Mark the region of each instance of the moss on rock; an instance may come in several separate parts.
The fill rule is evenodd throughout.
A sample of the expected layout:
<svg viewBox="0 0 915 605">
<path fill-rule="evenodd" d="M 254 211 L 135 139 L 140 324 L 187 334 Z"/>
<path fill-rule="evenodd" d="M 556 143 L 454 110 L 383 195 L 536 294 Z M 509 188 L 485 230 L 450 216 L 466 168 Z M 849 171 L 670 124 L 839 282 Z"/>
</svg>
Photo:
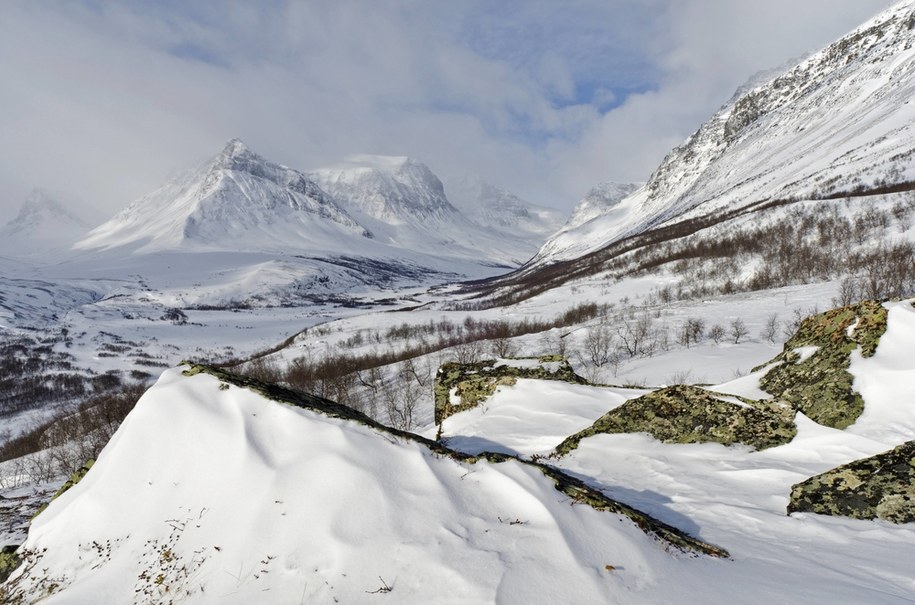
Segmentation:
<svg viewBox="0 0 915 605">
<path fill-rule="evenodd" d="M 713 442 L 729 445 L 740 443 L 760 450 L 787 443 L 796 435 L 796 427 L 793 421 L 793 410 L 774 402 L 752 400 L 719 394 L 694 386 L 676 385 L 658 390 L 627 402 L 598 419 L 592 426 L 564 440 L 556 449 L 557 454 L 563 455 L 576 448 L 582 439 L 598 434 L 617 433 L 647 433 L 666 443 L 694 443 Z"/>
<path fill-rule="evenodd" d="M 769 363 L 780 362 L 761 379 L 760 384 L 763 390 L 784 401 L 816 422 L 829 427 L 843 429 L 854 423 L 863 411 L 864 405 L 863 398 L 853 389 L 853 376 L 848 372 L 851 352 L 860 346 L 863 357 L 872 357 L 887 326 L 887 311 L 878 301 L 864 301 L 857 304 L 835 309 L 809 317 L 801 323 L 796 333 L 785 345 L 782 353 Z M 817 347 L 814 352 L 803 359 L 796 351 L 803 347 Z"/>
<path fill-rule="evenodd" d="M 35 513 L 32 518 L 36 517 L 48 507 L 51 502 L 52 502 L 81 481 L 89 471 L 94 464 L 94 459 L 89 459 L 78 469 L 72 473 L 68 479 L 57 491 L 48 502 L 42 505 Z"/>
<path fill-rule="evenodd" d="M 787 512 L 808 512 L 861 519 L 882 519 L 896 523 L 915 522 L 915 441 L 909 441 L 889 451 L 841 466 L 806 480 L 793 486 Z"/>
<path fill-rule="evenodd" d="M 446 363 L 441 366 L 436 376 L 434 386 L 435 412 L 434 419 L 437 425 L 451 415 L 475 407 L 494 394 L 500 385 L 513 385 L 518 378 L 526 378 L 563 381 L 578 384 L 587 384 L 586 380 L 575 373 L 568 362 L 561 355 L 517 360 L 490 360 L 474 363 Z"/>
<path fill-rule="evenodd" d="M 5 582 L 14 571 L 22 564 L 22 560 L 17 553 L 18 546 L 4 546 L 0 551 L 0 583 Z"/>
</svg>

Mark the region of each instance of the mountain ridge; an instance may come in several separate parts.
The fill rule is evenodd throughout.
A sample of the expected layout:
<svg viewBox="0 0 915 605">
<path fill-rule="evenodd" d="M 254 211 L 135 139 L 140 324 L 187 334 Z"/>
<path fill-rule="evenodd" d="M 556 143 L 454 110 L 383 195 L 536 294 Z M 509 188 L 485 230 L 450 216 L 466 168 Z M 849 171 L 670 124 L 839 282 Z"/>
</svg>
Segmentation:
<svg viewBox="0 0 915 605">
<path fill-rule="evenodd" d="M 593 252 L 612 243 L 674 221 L 712 215 L 741 207 L 787 199 L 812 199 L 915 180 L 915 171 L 910 160 L 915 150 L 915 113 L 909 100 L 915 92 L 915 2 L 903 0 L 832 43 L 776 74 L 769 71 L 755 77 L 680 145 L 672 150 L 650 177 L 645 187 L 626 198 L 605 218 L 598 217 L 585 231 L 560 233 L 542 247 L 533 264 L 547 264 Z"/>
</svg>

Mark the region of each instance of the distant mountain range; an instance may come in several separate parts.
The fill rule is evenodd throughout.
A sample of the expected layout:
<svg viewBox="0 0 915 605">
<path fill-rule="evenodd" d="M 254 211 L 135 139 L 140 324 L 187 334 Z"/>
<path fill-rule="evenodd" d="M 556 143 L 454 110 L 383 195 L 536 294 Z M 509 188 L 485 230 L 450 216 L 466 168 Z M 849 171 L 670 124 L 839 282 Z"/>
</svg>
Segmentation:
<svg viewBox="0 0 915 605">
<path fill-rule="evenodd" d="M 306 173 L 268 161 L 236 138 L 200 167 L 186 172 L 133 203 L 88 234 L 86 225 L 44 194 L 36 193 L 28 199 L 19 217 L 3 228 L 0 252 L 5 258 L 0 286 L 8 293 L 0 305 L 9 316 L 35 322 L 69 309 L 70 294 L 53 296 L 44 311 L 32 304 L 34 289 L 78 278 L 91 278 L 92 284 L 79 284 L 79 300 L 104 298 L 111 287 L 121 287 L 117 294 L 124 301 L 161 300 L 177 306 L 216 307 L 350 304 L 365 292 L 493 276 L 527 262 L 559 221 L 559 214 L 536 207 L 485 183 L 460 199 L 466 214 L 450 203 L 441 180 L 424 164 L 406 157 L 358 156 L 334 166 Z M 495 192 L 503 204 L 487 210 Z M 488 219 L 498 213 L 500 221 Z"/>
<path fill-rule="evenodd" d="M 184 174 L 138 200 L 75 243 L 76 250 L 97 251 L 115 249 L 137 254 L 165 251 L 208 251 L 221 250 L 307 254 L 316 256 L 363 255 L 374 257 L 408 253 L 449 257 L 508 267 L 526 262 L 558 222 L 558 213 L 545 212 L 503 191 L 512 204 L 497 208 L 504 220 L 494 225 L 485 222 L 486 194 L 499 190 L 487 184 L 476 199 L 461 198 L 470 213 L 469 217 L 449 202 L 441 181 L 426 165 L 407 157 L 357 156 L 335 166 L 306 173 L 270 162 L 235 139 L 203 166 Z"/>
</svg>

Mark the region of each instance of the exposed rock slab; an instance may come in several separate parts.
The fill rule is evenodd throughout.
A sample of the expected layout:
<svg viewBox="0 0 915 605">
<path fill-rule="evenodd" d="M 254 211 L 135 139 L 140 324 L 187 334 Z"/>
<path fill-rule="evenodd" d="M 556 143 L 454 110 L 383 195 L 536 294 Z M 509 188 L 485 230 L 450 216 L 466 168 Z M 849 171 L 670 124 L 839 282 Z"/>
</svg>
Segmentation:
<svg viewBox="0 0 915 605">
<path fill-rule="evenodd" d="M 724 445 L 743 444 L 760 450 L 787 443 L 796 435 L 797 430 L 793 420 L 794 411 L 788 407 L 775 402 L 757 401 L 720 394 L 694 386 L 676 385 L 658 390 L 627 402 L 598 419 L 592 426 L 564 440 L 556 449 L 557 454 L 565 454 L 576 448 L 582 439 L 598 434 L 627 433 L 647 433 L 665 443 L 695 443 L 716 442 Z"/>
<path fill-rule="evenodd" d="M 787 512 L 808 512 L 861 519 L 881 519 L 897 523 L 915 522 L 915 441 L 909 441 L 889 451 L 841 466 L 806 480 L 793 486 Z"/>
<path fill-rule="evenodd" d="M 857 304 L 839 308 L 809 317 L 802 322 L 794 336 L 784 345 L 784 351 L 772 362 L 780 362 L 761 379 L 760 384 L 763 390 L 788 403 L 819 424 L 842 430 L 854 423 L 864 409 L 864 401 L 853 387 L 853 378 L 848 370 L 852 351 L 860 347 L 862 356 L 869 357 L 875 353 L 880 336 L 887 330 L 887 310 L 878 301 L 864 301 Z M 806 355 L 802 354 L 805 348 L 813 353 Z"/>
<path fill-rule="evenodd" d="M 587 380 L 576 374 L 567 361 L 562 356 L 545 356 L 538 358 L 499 360 L 489 360 L 473 363 L 447 363 L 442 365 L 437 373 L 434 386 L 435 406 L 434 420 L 437 425 L 451 415 L 475 407 L 494 394 L 499 385 L 514 385 L 518 378 L 525 378 L 562 381 L 577 384 L 587 384 Z"/>
</svg>

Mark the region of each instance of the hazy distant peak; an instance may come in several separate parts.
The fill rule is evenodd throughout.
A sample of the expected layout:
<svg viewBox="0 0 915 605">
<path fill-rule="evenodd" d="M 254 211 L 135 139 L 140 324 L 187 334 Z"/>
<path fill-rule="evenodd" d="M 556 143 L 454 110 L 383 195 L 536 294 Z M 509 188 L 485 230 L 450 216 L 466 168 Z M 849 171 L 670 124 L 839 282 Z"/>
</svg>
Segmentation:
<svg viewBox="0 0 915 605">
<path fill-rule="evenodd" d="M 34 225 L 52 216 L 60 222 L 68 222 L 79 226 L 86 227 L 86 223 L 67 209 L 66 207 L 45 191 L 39 188 L 33 188 L 22 205 L 18 214 L 8 225 L 12 226 Z"/>
<path fill-rule="evenodd" d="M 564 229 L 574 228 L 604 214 L 611 208 L 615 207 L 624 199 L 641 187 L 645 183 L 621 183 L 609 181 L 597 184 L 590 190 L 574 209 Z"/>
<path fill-rule="evenodd" d="M 244 154 L 250 150 L 244 142 L 237 138 L 233 138 L 227 142 L 220 154 L 225 157 L 236 157 Z"/>
<path fill-rule="evenodd" d="M 72 213 L 62 204 L 46 192 L 37 188 L 29 193 L 16 217 L 0 228 L 0 252 L 13 256 L 30 257 L 57 252 L 66 248 L 84 234 L 88 227 L 87 223 Z"/>
</svg>

